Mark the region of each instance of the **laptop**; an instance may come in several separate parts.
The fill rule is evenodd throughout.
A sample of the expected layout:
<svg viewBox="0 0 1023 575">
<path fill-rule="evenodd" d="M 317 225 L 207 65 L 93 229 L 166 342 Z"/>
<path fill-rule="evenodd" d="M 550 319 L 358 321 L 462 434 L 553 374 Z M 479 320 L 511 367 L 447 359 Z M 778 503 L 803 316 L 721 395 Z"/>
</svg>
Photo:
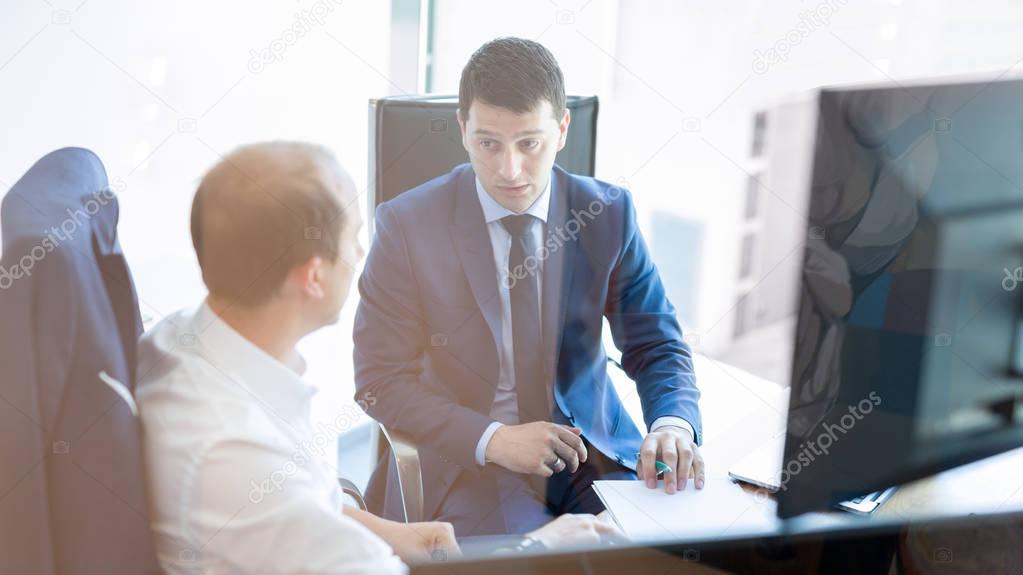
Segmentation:
<svg viewBox="0 0 1023 575">
<path fill-rule="evenodd" d="M 732 480 L 747 483 L 767 490 L 774 493 L 781 489 L 781 476 L 784 448 L 784 434 L 781 434 L 733 465 L 728 474 Z M 859 515 L 869 515 L 881 506 L 896 490 L 895 486 L 869 493 L 838 503 L 835 508 Z"/>
</svg>

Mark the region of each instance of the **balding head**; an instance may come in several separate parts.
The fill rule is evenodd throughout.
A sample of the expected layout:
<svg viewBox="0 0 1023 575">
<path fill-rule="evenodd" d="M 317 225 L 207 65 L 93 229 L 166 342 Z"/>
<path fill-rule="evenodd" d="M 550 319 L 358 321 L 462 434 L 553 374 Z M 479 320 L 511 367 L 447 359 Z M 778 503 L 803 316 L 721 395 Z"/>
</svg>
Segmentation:
<svg viewBox="0 0 1023 575">
<path fill-rule="evenodd" d="M 204 177 L 195 195 L 191 216 L 192 237 L 204 281 L 212 296 L 245 306 L 261 305 L 279 291 L 290 271 L 317 256 L 334 263 L 346 252 L 341 244 L 346 227 L 359 225 L 354 183 L 329 151 L 322 147 L 306 143 L 271 142 L 249 145 L 237 149 L 212 168 Z"/>
</svg>

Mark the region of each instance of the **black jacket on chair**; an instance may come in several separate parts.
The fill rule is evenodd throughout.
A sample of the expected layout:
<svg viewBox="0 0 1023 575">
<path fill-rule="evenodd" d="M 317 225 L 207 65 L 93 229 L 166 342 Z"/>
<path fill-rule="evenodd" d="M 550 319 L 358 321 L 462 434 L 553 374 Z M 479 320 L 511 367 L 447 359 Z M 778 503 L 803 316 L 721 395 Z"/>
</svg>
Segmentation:
<svg viewBox="0 0 1023 575">
<path fill-rule="evenodd" d="M 136 293 L 117 238 L 118 206 L 100 159 L 86 149 L 68 148 L 45 155 L 7 193 L 0 210 L 3 250 L 0 272 L 0 471 L 0 573 L 159 573 L 149 527 L 143 472 L 140 429 L 132 397 L 136 341 L 142 330 Z"/>
</svg>

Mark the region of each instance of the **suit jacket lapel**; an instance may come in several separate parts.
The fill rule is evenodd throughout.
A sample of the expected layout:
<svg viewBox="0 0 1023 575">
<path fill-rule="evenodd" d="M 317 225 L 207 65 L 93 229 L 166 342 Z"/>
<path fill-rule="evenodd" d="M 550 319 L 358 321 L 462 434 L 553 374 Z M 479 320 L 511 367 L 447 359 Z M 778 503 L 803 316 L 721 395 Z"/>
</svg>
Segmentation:
<svg viewBox="0 0 1023 575">
<path fill-rule="evenodd" d="M 569 213 L 570 195 L 568 180 L 561 169 L 555 166 L 552 173 L 552 189 L 551 202 L 548 214 L 546 236 L 543 241 L 551 253 L 544 263 L 542 291 L 543 346 L 546 370 L 552 384 L 556 381 L 557 364 L 563 333 L 564 316 L 574 268 L 573 259 L 577 248 L 576 241 L 569 237 L 562 238 Z"/>
<path fill-rule="evenodd" d="M 454 220 L 451 226 L 451 234 L 475 300 L 490 330 L 498 349 L 502 344 L 502 323 L 500 307 L 501 303 L 497 282 L 498 278 L 490 238 L 475 189 L 475 176 L 471 169 L 467 168 L 458 176 L 457 191 L 455 201 Z"/>
</svg>

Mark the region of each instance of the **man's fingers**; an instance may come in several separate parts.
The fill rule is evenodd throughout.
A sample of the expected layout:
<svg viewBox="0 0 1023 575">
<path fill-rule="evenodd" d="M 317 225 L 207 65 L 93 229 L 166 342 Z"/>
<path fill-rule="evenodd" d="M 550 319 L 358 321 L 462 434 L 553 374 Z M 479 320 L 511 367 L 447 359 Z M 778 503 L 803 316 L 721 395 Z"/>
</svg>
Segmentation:
<svg viewBox="0 0 1023 575">
<path fill-rule="evenodd" d="M 557 431 L 559 439 L 577 452 L 578 462 L 586 462 L 588 454 L 585 444 L 580 435 L 582 430 L 578 428 L 571 428 L 563 426 L 557 426 Z"/>
<path fill-rule="evenodd" d="M 702 489 L 705 481 L 705 468 L 703 458 L 699 453 L 698 448 L 694 448 L 694 454 L 692 466 L 694 482 L 697 489 Z"/>
<path fill-rule="evenodd" d="M 534 474 L 549 478 L 550 477 L 559 470 L 555 469 L 556 460 L 560 457 L 552 450 L 548 449 L 538 467 L 534 472 Z"/>
<path fill-rule="evenodd" d="M 677 488 L 683 491 L 686 487 L 687 483 L 693 461 L 694 453 L 688 442 L 679 440 L 676 444 L 678 451 L 678 463 Z"/>
<path fill-rule="evenodd" d="M 442 522 L 438 524 L 438 536 L 434 543 L 434 549 L 431 553 L 431 558 L 434 558 L 434 552 L 438 550 L 443 551 L 445 557 L 456 558 L 462 556 L 455 534 L 452 524 Z"/>
<path fill-rule="evenodd" d="M 615 525 L 607 521 L 601 520 L 598 516 L 593 523 L 594 530 L 600 535 L 602 540 L 614 543 L 626 543 L 630 541 L 621 530 Z"/>
<path fill-rule="evenodd" d="M 665 492 L 669 494 L 675 493 L 677 485 L 676 478 L 680 477 L 679 473 L 679 456 L 674 438 L 667 436 L 662 439 L 660 448 L 662 461 L 670 468 L 664 475 L 664 482 Z"/>
<path fill-rule="evenodd" d="M 554 443 L 552 447 L 557 455 L 563 460 L 565 467 L 554 471 L 559 472 L 563 469 L 568 469 L 571 473 L 575 473 L 578 469 L 580 464 L 579 454 L 573 447 L 558 439 Z"/>
<path fill-rule="evenodd" d="M 657 444 L 656 439 L 652 436 L 648 435 L 644 440 L 641 447 L 640 454 L 641 470 L 642 474 L 641 479 L 645 480 L 646 484 L 649 488 L 656 488 L 657 479 L 657 475 L 655 463 L 657 450 Z"/>
</svg>

